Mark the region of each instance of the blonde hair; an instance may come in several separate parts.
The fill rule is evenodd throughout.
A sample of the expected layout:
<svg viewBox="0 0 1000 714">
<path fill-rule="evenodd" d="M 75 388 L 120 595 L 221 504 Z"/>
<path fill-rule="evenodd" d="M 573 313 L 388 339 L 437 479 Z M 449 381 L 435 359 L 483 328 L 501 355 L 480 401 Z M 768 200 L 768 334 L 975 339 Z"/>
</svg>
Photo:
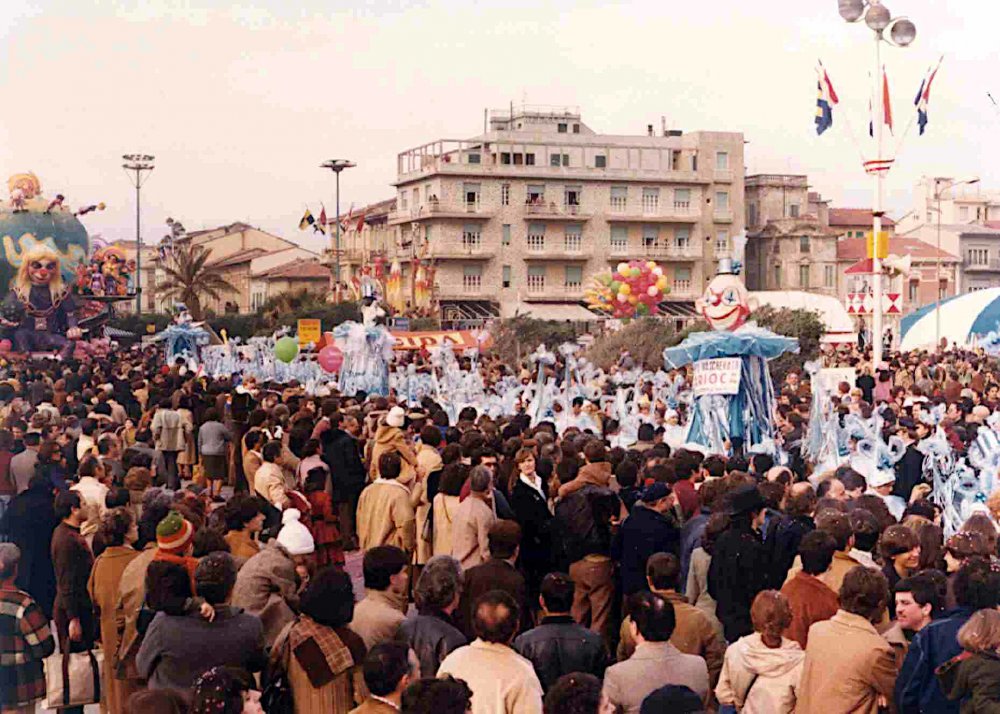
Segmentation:
<svg viewBox="0 0 1000 714">
<path fill-rule="evenodd" d="M 12 281 L 12 287 L 21 298 L 26 300 L 30 294 L 32 284 L 29 273 L 30 264 L 35 261 L 44 260 L 53 260 L 57 266 L 52 276 L 49 286 L 53 301 L 63 294 L 65 290 L 61 270 L 62 260 L 60 254 L 44 243 L 37 243 L 21 254 L 21 261 L 16 275 Z"/>
<path fill-rule="evenodd" d="M 774 590 L 766 590 L 759 593 L 755 598 L 751 607 L 751 618 L 755 631 L 761 634 L 766 646 L 773 647 L 780 646 L 781 633 L 790 626 L 792 619 L 792 614 L 788 600 L 781 592 Z M 778 645 L 768 644 L 775 641 Z"/>
<path fill-rule="evenodd" d="M 957 635 L 957 640 L 964 650 L 971 652 L 996 652 L 1000 646 L 1000 612 L 992 608 L 977 610 L 960 629 Z"/>
</svg>

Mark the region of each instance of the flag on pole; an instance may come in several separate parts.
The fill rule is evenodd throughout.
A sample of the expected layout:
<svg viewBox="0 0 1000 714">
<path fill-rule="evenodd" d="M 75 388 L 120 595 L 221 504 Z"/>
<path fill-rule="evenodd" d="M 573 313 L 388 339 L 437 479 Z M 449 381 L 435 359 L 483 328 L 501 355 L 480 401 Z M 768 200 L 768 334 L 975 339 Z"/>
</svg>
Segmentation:
<svg viewBox="0 0 1000 714">
<path fill-rule="evenodd" d="M 837 104 L 839 100 L 825 69 L 820 62 L 817 68 L 818 79 L 817 84 L 818 95 L 815 121 L 817 134 L 820 135 L 833 125 L 833 106 Z"/>
<path fill-rule="evenodd" d="M 362 231 L 365 224 L 365 214 L 366 213 L 362 212 L 357 222 L 356 227 L 356 231 Z"/>
<path fill-rule="evenodd" d="M 314 225 L 315 219 L 312 215 L 308 208 L 307 208 L 300 222 L 299 227 L 300 230 L 306 230 L 310 226 Z"/>
<path fill-rule="evenodd" d="M 928 108 L 931 85 L 940 66 L 940 59 L 938 64 L 930 70 L 928 75 L 922 81 L 914 102 L 918 115 L 917 119 L 919 128 L 919 134 L 923 136 L 928 120 Z"/>
<path fill-rule="evenodd" d="M 885 123 L 889 128 L 891 134 L 893 130 L 893 124 L 889 88 L 885 67 L 883 65 L 883 79 L 882 88 L 883 114 Z"/>
<path fill-rule="evenodd" d="M 321 205 L 321 213 L 318 221 L 313 227 L 315 231 L 325 235 L 326 231 L 327 222 L 327 217 L 325 211 L 325 206 Z"/>
</svg>

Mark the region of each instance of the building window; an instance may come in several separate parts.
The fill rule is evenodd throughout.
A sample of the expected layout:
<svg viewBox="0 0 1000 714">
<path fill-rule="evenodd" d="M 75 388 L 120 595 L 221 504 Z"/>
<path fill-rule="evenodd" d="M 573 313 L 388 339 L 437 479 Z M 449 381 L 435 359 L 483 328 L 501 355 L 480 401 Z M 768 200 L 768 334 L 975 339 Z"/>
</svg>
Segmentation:
<svg viewBox="0 0 1000 714">
<path fill-rule="evenodd" d="M 581 252 L 582 246 L 582 230 L 580 225 L 576 224 L 570 224 L 565 227 L 564 240 L 564 251 L 570 253 L 577 253 Z"/>
<path fill-rule="evenodd" d="M 578 186 L 566 186 L 564 190 L 564 205 L 569 208 L 578 209 L 581 203 L 582 188 Z"/>
<path fill-rule="evenodd" d="M 678 228 L 675 232 L 675 244 L 678 249 L 686 250 L 691 247 L 690 234 L 690 229 L 686 228 Z"/>
<path fill-rule="evenodd" d="M 399 195 L 399 199 L 400 209 L 404 209 L 404 210 L 408 208 L 408 191 L 402 190 Z"/>
<path fill-rule="evenodd" d="M 692 171 L 697 172 L 698 170 L 698 156 L 697 152 L 692 154 L 691 161 Z"/>
<path fill-rule="evenodd" d="M 810 286 L 810 265 L 799 265 L 799 281 L 800 287 L 808 289 Z"/>
<path fill-rule="evenodd" d="M 835 288 L 835 267 L 831 265 L 825 265 L 824 268 L 824 286 L 827 288 Z"/>
<path fill-rule="evenodd" d="M 747 216 L 747 223 L 749 228 L 756 227 L 757 223 L 757 218 L 758 208 L 755 203 L 750 203 L 747 208 L 748 211 Z"/>
<path fill-rule="evenodd" d="M 682 295 L 690 293 L 691 289 L 691 269 L 687 267 L 679 267 L 674 269 L 674 274 L 672 284 L 672 292 Z"/>
<path fill-rule="evenodd" d="M 544 199 L 545 185 L 527 185 L 527 198 L 526 202 L 530 205 L 540 205 L 544 204 Z"/>
<path fill-rule="evenodd" d="M 465 183 L 463 186 L 463 190 L 464 200 L 467 210 L 478 210 L 478 206 L 480 201 L 480 196 L 481 188 L 479 183 Z"/>
<path fill-rule="evenodd" d="M 908 284 L 908 302 L 915 304 L 918 300 L 919 282 L 915 281 L 910 281 Z"/>
<path fill-rule="evenodd" d="M 469 153 L 468 156 L 468 164 L 481 164 L 481 155 L 478 153 Z"/>
<path fill-rule="evenodd" d="M 724 171 L 729 169 L 729 153 L 725 151 L 716 151 L 716 170 Z"/>
<path fill-rule="evenodd" d="M 531 166 L 535 165 L 535 153 L 525 153 L 524 158 L 524 164 Z"/>
<path fill-rule="evenodd" d="M 730 251 L 729 238 L 729 234 L 728 230 L 722 229 L 716 233 L 715 249 L 717 253 L 724 253 Z"/>
<path fill-rule="evenodd" d="M 623 186 L 612 186 L 610 190 L 610 207 L 612 211 L 625 211 L 627 204 L 627 187 Z"/>
<path fill-rule="evenodd" d="M 527 287 L 529 293 L 539 293 L 545 290 L 545 266 L 529 266 L 527 274 Z"/>
<path fill-rule="evenodd" d="M 642 203 L 643 213 L 654 213 L 658 210 L 659 188 L 651 187 L 643 187 Z"/>
<path fill-rule="evenodd" d="M 510 265 L 502 265 L 502 288 L 510 288 L 512 280 L 511 275 L 512 270 Z"/>
<path fill-rule="evenodd" d="M 800 208 L 799 204 L 795 203 L 789 206 L 789 214 L 791 218 L 799 218 L 800 212 Z"/>
<path fill-rule="evenodd" d="M 554 167 L 558 167 L 560 166 L 565 167 L 569 166 L 569 154 L 551 154 L 550 157 L 550 166 Z"/>
<path fill-rule="evenodd" d="M 721 213 L 725 213 L 729 211 L 729 193 L 726 191 L 719 191 L 715 193 L 715 199 L 716 203 L 715 208 L 716 212 Z"/>
<path fill-rule="evenodd" d="M 595 161 L 595 168 L 606 168 L 607 164 L 607 157 L 604 155 L 595 155 L 594 159 Z"/>
<path fill-rule="evenodd" d="M 511 243 L 511 224 L 503 224 L 502 229 L 502 246 L 509 246 Z"/>
<path fill-rule="evenodd" d="M 681 150 L 670 150 L 670 159 L 671 163 L 670 170 L 676 171 L 680 169 Z"/>
<path fill-rule="evenodd" d="M 938 300 L 942 300 L 946 298 L 948 289 L 948 283 L 947 279 L 942 279 L 944 280 L 939 280 L 938 293 Z"/>
<path fill-rule="evenodd" d="M 780 265 L 774 265 L 774 283 L 775 287 L 782 285 L 782 271 Z"/>
<path fill-rule="evenodd" d="M 469 292 L 480 292 L 482 284 L 482 268 L 478 265 L 467 265 L 463 267 L 463 289 Z"/>
<path fill-rule="evenodd" d="M 579 291 L 582 286 L 582 266 L 565 266 L 565 280 L 564 284 L 567 291 Z"/>
<path fill-rule="evenodd" d="M 967 250 L 967 260 L 968 264 L 978 266 L 987 266 L 989 258 L 989 253 L 988 249 L 982 248 L 975 248 Z"/>
<path fill-rule="evenodd" d="M 573 133 L 575 134 L 579 134 L 580 132 L 580 124 L 574 122 L 573 127 Z"/>
<path fill-rule="evenodd" d="M 568 129 L 568 125 L 565 123 L 558 123 L 557 125 L 557 129 L 558 133 L 567 133 Z"/>
<path fill-rule="evenodd" d="M 501 184 L 501 205 L 509 205 L 510 199 L 510 184 Z"/>
<path fill-rule="evenodd" d="M 529 224 L 527 239 L 527 246 L 529 251 L 539 252 L 545 250 L 545 225 L 538 223 Z"/>
<path fill-rule="evenodd" d="M 420 189 L 415 187 L 413 190 L 413 203 L 414 207 L 418 207 L 420 204 Z"/>
<path fill-rule="evenodd" d="M 658 225 L 646 224 L 643 225 L 642 242 L 643 249 L 654 249 L 659 247 L 659 229 Z"/>
<path fill-rule="evenodd" d="M 964 222 L 968 221 L 969 217 L 969 206 L 961 206 L 959 209 L 959 217 L 960 221 Z"/>
<path fill-rule="evenodd" d="M 511 158 L 511 152 L 500 152 L 500 163 L 503 165 L 509 165 L 512 163 Z"/>
<path fill-rule="evenodd" d="M 462 236 L 462 247 L 466 250 L 478 250 L 481 246 L 481 230 L 479 225 L 475 224 L 465 224 Z"/>
<path fill-rule="evenodd" d="M 675 209 L 687 209 L 690 207 L 691 195 L 691 190 L 686 188 L 679 188 L 674 190 L 674 199 L 673 204 Z"/>
<path fill-rule="evenodd" d="M 810 253 L 810 238 L 807 236 L 800 236 L 799 243 L 799 253 Z"/>
<path fill-rule="evenodd" d="M 627 252 L 628 242 L 628 238 L 627 227 L 622 225 L 611 225 L 610 246 L 612 253 L 618 254 Z"/>
</svg>

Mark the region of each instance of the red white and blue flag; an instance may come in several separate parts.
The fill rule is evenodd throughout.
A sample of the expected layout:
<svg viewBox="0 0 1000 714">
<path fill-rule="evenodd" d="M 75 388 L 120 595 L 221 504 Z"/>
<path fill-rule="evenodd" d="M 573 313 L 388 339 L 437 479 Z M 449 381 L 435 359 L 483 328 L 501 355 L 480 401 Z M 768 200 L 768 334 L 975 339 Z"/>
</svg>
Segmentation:
<svg viewBox="0 0 1000 714">
<path fill-rule="evenodd" d="M 833 125 L 833 107 L 840 102 L 825 69 L 820 62 L 817 68 L 817 86 L 818 94 L 815 121 L 817 134 L 820 135 Z"/>
<path fill-rule="evenodd" d="M 914 101 L 917 111 L 917 120 L 919 128 L 919 134 L 923 136 L 928 120 L 928 108 L 931 86 L 933 81 L 940 66 L 940 59 L 938 64 L 929 71 L 929 73 L 921 83 L 919 90 Z"/>
</svg>

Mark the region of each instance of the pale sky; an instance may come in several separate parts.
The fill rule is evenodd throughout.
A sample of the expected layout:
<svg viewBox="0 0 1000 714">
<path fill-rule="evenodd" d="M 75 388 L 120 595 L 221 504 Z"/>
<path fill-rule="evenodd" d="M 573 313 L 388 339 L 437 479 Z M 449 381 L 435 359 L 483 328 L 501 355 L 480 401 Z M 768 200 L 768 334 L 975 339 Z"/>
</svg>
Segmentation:
<svg viewBox="0 0 1000 714">
<path fill-rule="evenodd" d="M 317 166 L 327 158 L 350 158 L 359 166 L 342 174 L 341 208 L 391 197 L 398 152 L 438 138 L 466 138 L 481 131 L 484 108 L 505 108 L 509 102 L 580 106 L 585 123 L 600 133 L 642 133 L 664 115 L 672 129 L 743 131 L 747 140 L 747 171 L 808 173 L 811 185 L 837 205 L 870 206 L 871 187 L 844 118 L 867 140 L 867 107 L 874 46 L 871 30 L 841 21 L 835 0 L 574 2 L 389 2 L 256 0 L 253 4 L 180 0 L 1 0 L 0 29 L 4 60 L 0 65 L 0 178 L 32 169 L 49 197 L 61 191 L 73 207 L 104 200 L 108 209 L 84 218 L 90 231 L 110 239 L 134 237 L 134 190 L 120 167 L 123 152 L 155 153 L 157 168 L 143 190 L 143 238 L 154 242 L 164 235 L 166 216 L 180 219 L 189 230 L 242 220 L 295 240 L 305 238 L 296 228 L 306 204 L 317 214 L 322 200 L 332 217 L 334 181 Z M 985 188 L 1000 188 L 1000 166 L 991 160 L 1000 148 L 1000 117 L 985 95 L 989 90 L 1000 100 L 995 32 L 1000 20 L 1000 3 L 943 3 L 930 0 L 885 0 L 891 11 L 911 17 L 919 36 L 908 50 L 888 49 L 883 56 L 889 75 L 898 137 L 915 112 L 912 103 L 922 76 L 942 53 L 946 56 L 932 95 L 927 135 L 911 130 L 886 185 L 889 201 L 896 214 L 910 205 L 911 184 L 921 175 L 981 176 Z M 833 129 L 817 138 L 814 127 L 816 59 L 821 57 L 841 98 Z"/>
</svg>

